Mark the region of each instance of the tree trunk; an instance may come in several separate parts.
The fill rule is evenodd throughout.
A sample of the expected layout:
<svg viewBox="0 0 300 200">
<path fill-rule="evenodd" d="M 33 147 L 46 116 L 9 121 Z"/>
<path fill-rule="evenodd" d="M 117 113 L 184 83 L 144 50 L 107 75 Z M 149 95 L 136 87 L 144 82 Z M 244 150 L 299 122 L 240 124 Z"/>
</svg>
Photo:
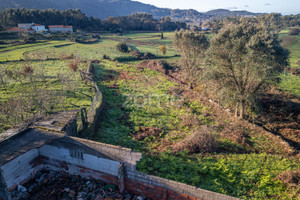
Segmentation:
<svg viewBox="0 0 300 200">
<path fill-rule="evenodd" d="M 237 119 L 238 115 L 239 103 L 236 103 L 235 116 Z"/>
<path fill-rule="evenodd" d="M 188 86 L 190 90 L 191 89 L 192 90 L 193 89 L 193 85 L 192 82 L 189 82 Z"/>
<path fill-rule="evenodd" d="M 240 119 L 243 119 L 244 118 L 245 104 L 245 100 L 241 100 L 240 107 Z"/>
</svg>

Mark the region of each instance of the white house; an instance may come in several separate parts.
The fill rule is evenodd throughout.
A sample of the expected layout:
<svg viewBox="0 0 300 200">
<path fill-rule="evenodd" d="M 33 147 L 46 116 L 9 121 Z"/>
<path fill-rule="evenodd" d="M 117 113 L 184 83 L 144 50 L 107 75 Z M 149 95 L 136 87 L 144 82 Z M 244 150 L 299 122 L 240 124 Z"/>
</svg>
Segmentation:
<svg viewBox="0 0 300 200">
<path fill-rule="evenodd" d="M 70 32 L 71 33 L 73 32 L 73 28 L 72 26 L 56 25 L 51 25 L 47 26 L 49 27 L 49 32 L 52 33 L 60 33 L 58 32 L 62 33 L 66 33 Z"/>
<path fill-rule="evenodd" d="M 42 32 L 47 31 L 47 30 L 44 25 L 38 24 L 32 24 L 31 28 L 37 32 Z"/>
<path fill-rule="evenodd" d="M 19 33 L 21 32 L 36 33 L 40 33 L 44 31 L 48 31 L 47 30 L 44 25 L 37 24 L 31 23 L 22 23 L 17 25 L 19 26 L 17 27 L 11 28 L 5 31 L 8 32 L 15 32 Z"/>
</svg>

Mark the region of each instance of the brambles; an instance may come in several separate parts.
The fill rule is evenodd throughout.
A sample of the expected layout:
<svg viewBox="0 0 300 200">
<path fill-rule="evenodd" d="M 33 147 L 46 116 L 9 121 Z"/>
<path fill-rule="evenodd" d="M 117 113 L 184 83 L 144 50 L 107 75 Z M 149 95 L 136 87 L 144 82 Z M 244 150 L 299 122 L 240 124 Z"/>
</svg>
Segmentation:
<svg viewBox="0 0 300 200">
<path fill-rule="evenodd" d="M 129 48 L 127 44 L 123 42 L 124 43 L 120 43 L 117 45 L 117 49 L 119 52 L 126 53 L 129 51 Z"/>
<path fill-rule="evenodd" d="M 181 143 L 175 147 L 176 152 L 177 151 L 180 150 L 187 150 L 191 153 L 211 153 L 217 150 L 217 142 L 215 137 L 212 133 L 210 129 L 206 126 L 201 126 L 196 130 L 186 139 Z"/>
</svg>

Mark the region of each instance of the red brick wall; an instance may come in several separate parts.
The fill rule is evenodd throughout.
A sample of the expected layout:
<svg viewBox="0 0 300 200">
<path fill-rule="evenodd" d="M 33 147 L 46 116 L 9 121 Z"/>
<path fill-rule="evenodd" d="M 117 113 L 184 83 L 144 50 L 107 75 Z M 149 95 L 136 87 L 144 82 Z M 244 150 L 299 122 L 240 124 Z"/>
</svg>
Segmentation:
<svg viewBox="0 0 300 200">
<path fill-rule="evenodd" d="M 133 194 L 146 196 L 154 200 L 203 200 L 195 197 L 183 194 L 180 194 L 174 191 L 163 188 L 163 187 L 151 185 L 141 182 L 127 178 L 126 179 L 125 186 L 126 190 Z"/>
</svg>

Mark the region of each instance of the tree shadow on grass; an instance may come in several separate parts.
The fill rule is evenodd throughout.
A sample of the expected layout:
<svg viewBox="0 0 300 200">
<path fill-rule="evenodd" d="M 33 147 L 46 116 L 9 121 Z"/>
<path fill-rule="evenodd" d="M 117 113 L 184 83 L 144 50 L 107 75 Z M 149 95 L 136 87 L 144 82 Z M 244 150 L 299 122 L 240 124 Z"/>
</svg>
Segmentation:
<svg viewBox="0 0 300 200">
<path fill-rule="evenodd" d="M 133 56 L 127 56 L 117 57 L 113 60 L 115 60 L 121 63 L 132 62 L 134 62 L 146 60 L 154 60 L 165 59 L 169 59 L 173 58 L 180 57 L 179 55 L 175 55 L 171 56 L 156 56 L 155 58 L 143 59 L 139 59 Z"/>
<path fill-rule="evenodd" d="M 52 46 L 55 48 L 59 48 L 73 45 L 73 43 L 69 43 L 69 44 L 56 45 Z"/>
</svg>

